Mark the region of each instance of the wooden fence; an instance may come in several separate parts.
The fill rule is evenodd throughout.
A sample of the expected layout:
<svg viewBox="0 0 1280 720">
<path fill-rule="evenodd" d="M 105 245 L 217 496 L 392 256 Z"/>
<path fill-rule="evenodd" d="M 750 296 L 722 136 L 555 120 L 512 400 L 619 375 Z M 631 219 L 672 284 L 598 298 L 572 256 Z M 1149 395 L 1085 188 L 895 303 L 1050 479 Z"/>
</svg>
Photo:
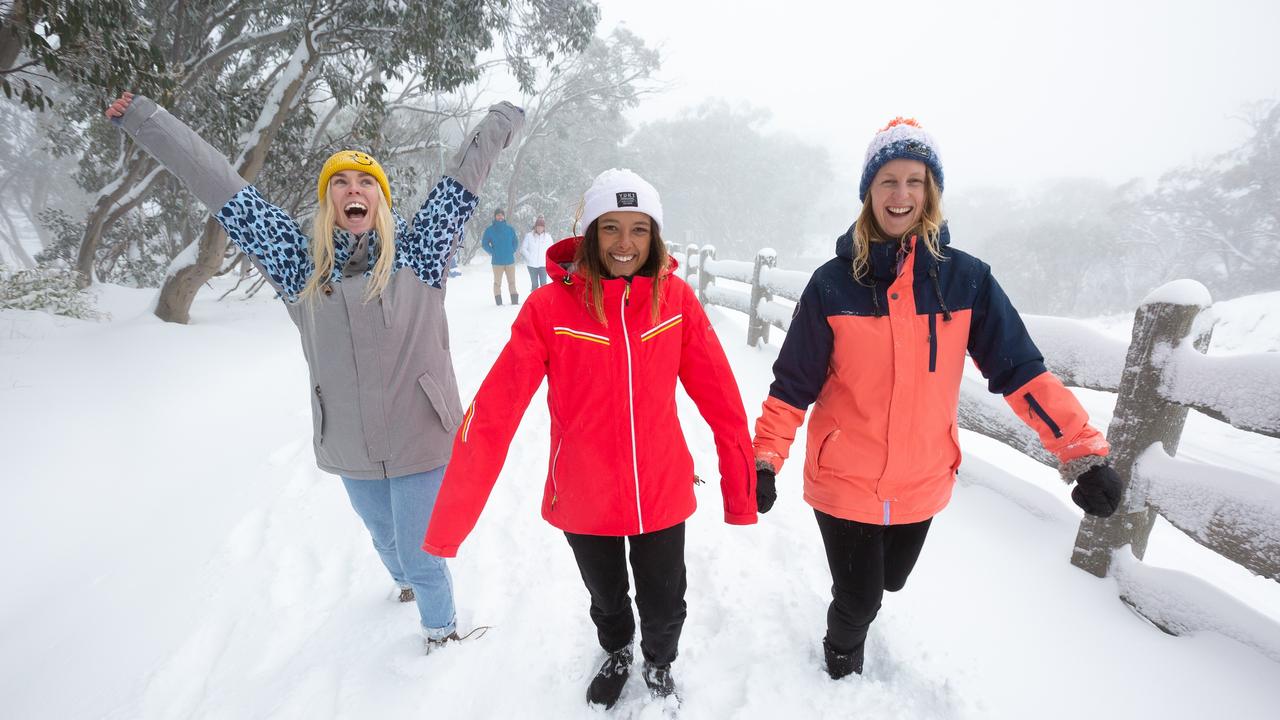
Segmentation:
<svg viewBox="0 0 1280 720">
<path fill-rule="evenodd" d="M 1211 303 L 1208 291 L 1196 281 L 1180 280 L 1154 290 L 1137 308 L 1129 345 L 1066 318 L 1023 316 L 1050 368 L 1066 385 L 1116 393 L 1116 404 L 1107 433 L 1111 463 L 1124 482 L 1125 494 L 1120 510 L 1108 520 L 1085 516 L 1079 527 L 1071 563 L 1097 576 L 1116 578 L 1122 600 L 1171 635 L 1210 629 L 1234 638 L 1280 662 L 1280 625 L 1193 576 L 1141 563 L 1157 514 L 1212 551 L 1262 577 L 1280 582 L 1280 484 L 1226 468 L 1187 461 L 1175 457 L 1189 408 L 1246 431 L 1280 439 L 1280 353 L 1223 357 L 1205 356 L 1213 327 L 1195 322 Z M 769 329 L 788 329 L 793 310 L 774 301 L 776 296 L 797 302 L 810 273 L 777 269 L 773 250 L 760 250 L 753 262 L 717 259 L 714 247 L 675 246 L 673 250 L 702 302 L 747 313 L 749 346 L 769 339 Z M 1055 469 L 1058 460 L 1042 448 L 1037 435 L 977 379 L 963 379 L 959 410 L 959 426 L 999 440 Z M 715 286 L 717 278 L 748 284 L 749 290 Z"/>
</svg>

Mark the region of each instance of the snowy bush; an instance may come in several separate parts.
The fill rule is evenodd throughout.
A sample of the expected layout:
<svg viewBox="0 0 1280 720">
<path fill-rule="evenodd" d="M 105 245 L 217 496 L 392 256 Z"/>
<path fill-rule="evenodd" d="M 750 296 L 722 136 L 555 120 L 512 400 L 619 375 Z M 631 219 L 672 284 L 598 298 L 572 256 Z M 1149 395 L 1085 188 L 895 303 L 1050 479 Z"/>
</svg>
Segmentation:
<svg viewBox="0 0 1280 720">
<path fill-rule="evenodd" d="M 104 316 L 94 308 L 89 294 L 79 289 L 77 282 L 77 273 L 72 270 L 49 268 L 8 272 L 0 268 L 0 309 L 39 310 L 81 319 L 98 319 Z"/>
</svg>

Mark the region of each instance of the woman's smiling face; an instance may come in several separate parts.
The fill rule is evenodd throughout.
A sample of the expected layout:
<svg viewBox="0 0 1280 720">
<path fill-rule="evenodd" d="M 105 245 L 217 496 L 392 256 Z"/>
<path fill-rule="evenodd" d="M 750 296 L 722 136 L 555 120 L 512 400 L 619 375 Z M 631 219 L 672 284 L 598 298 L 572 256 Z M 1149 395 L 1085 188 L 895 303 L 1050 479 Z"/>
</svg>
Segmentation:
<svg viewBox="0 0 1280 720">
<path fill-rule="evenodd" d="M 874 216 L 881 230 L 891 238 L 900 238 L 918 223 L 923 214 L 927 171 L 924 162 L 908 159 L 896 159 L 888 162 L 877 172 L 871 183 L 868 199 L 871 203 Z"/>
<path fill-rule="evenodd" d="M 603 214 L 597 221 L 597 235 L 601 261 L 607 269 L 611 277 L 621 277 L 634 275 L 643 267 L 649 256 L 652 234 L 652 221 L 648 214 L 634 211 L 616 211 Z"/>
<path fill-rule="evenodd" d="M 330 178 L 327 193 L 335 215 L 335 222 L 339 227 L 356 235 L 366 232 L 373 227 L 375 214 L 383 200 L 383 192 L 377 179 L 371 174 L 354 170 L 344 170 L 335 174 Z"/>
</svg>

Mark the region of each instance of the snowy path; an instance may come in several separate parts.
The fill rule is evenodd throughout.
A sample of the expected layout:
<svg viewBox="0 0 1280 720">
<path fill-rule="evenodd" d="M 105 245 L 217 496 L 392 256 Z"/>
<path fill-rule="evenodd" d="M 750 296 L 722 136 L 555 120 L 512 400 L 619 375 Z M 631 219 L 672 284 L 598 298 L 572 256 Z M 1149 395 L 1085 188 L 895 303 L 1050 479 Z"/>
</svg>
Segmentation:
<svg viewBox="0 0 1280 720">
<path fill-rule="evenodd" d="M 537 516 L 549 431 L 543 391 L 534 398 L 487 510 L 453 566 L 461 625 L 494 625 L 486 638 L 423 658 L 415 632 L 416 610 L 390 600 L 391 585 L 337 481 L 313 467 L 301 352 L 287 316 L 267 298 L 218 304 L 203 296 L 190 327 L 164 326 L 144 311 L 151 294 L 107 288 L 112 323 L 81 323 L 28 313 L 0 313 L 0 444 L 8 493 L 0 511 L 0 624 L 0 718 L 601 717 L 583 706 L 582 693 L 600 655 L 586 612 L 587 598 L 564 538 Z M 682 718 L 859 716 L 893 718 L 1269 716 L 1280 703 L 1276 664 L 1237 643 L 1212 636 L 1172 638 L 1153 630 L 1118 602 L 1113 582 L 1090 577 L 1067 564 L 1078 516 L 1052 472 L 983 438 L 965 434 L 965 477 L 950 508 L 937 519 L 917 570 L 903 593 L 889 596 L 870 639 L 866 677 L 832 684 L 821 671 L 820 644 L 830 583 L 812 513 L 799 498 L 799 462 L 782 473 L 779 505 L 756 526 L 738 529 L 721 523 L 718 487 L 706 484 L 688 533 L 689 613 L 676 672 L 686 698 Z M 476 266 L 452 283 L 449 302 L 455 364 L 467 403 L 505 340 L 515 309 L 492 307 L 488 268 Z M 774 350 L 745 347 L 740 316 L 712 309 L 752 416 L 767 390 Z M 701 475 L 715 475 L 711 434 L 683 397 L 683 423 Z M 660 717 L 634 677 L 614 717 Z M 1274 585 L 1234 578 L 1258 602 L 1280 606 Z M 1280 466 L 1275 445 L 1251 447 L 1242 463 Z"/>
</svg>

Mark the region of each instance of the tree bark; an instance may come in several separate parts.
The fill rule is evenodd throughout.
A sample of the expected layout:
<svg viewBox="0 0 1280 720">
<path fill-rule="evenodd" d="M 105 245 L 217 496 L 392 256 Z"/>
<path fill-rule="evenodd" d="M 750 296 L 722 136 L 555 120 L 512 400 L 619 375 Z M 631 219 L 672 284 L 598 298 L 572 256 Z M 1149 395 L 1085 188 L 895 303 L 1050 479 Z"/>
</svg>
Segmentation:
<svg viewBox="0 0 1280 720">
<path fill-rule="evenodd" d="M 147 173 L 156 168 L 154 161 L 138 152 L 129 164 L 123 178 L 117 183 L 102 191 L 86 219 L 85 229 L 76 261 L 76 269 L 79 273 L 78 285 L 83 289 L 91 285 L 93 281 L 94 262 L 98 245 L 105 229 L 113 216 L 118 217 L 119 213 L 113 213 L 116 203 L 133 189 L 134 185 Z"/>
<path fill-rule="evenodd" d="M 21 50 L 21 25 L 25 25 L 27 20 L 27 10 L 25 0 L 14 0 L 8 16 L 0 20 L 0 72 L 6 71 L 12 68 Z"/>
</svg>

